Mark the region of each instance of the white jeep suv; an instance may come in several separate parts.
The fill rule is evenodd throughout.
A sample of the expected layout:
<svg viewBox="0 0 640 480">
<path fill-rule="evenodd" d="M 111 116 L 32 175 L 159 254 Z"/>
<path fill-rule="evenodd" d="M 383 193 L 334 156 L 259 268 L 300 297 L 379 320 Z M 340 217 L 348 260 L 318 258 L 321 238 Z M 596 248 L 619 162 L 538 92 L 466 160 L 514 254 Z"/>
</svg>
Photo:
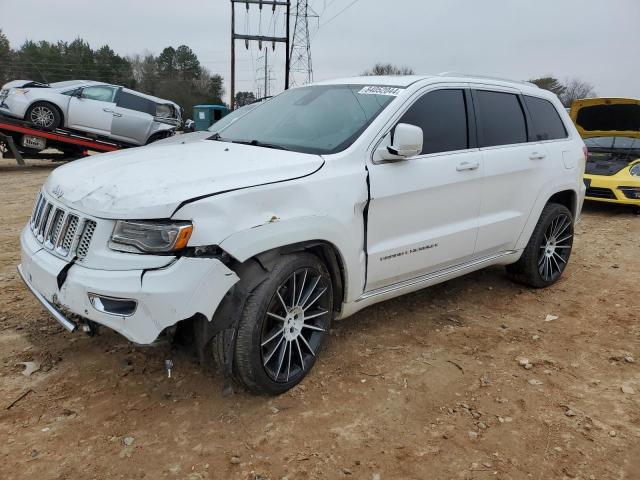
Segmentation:
<svg viewBox="0 0 640 480">
<path fill-rule="evenodd" d="M 20 275 L 45 308 L 67 329 L 107 326 L 137 344 L 151 344 L 160 336 L 188 336 L 203 359 L 216 359 L 229 379 L 255 392 L 282 393 L 296 384 L 312 369 L 333 319 L 345 318 L 372 304 L 492 265 L 505 265 L 511 278 L 534 287 L 546 287 L 559 280 L 569 260 L 575 223 L 584 199 L 585 146 L 557 97 L 530 84 L 462 76 L 442 76 L 368 77 L 323 82 L 288 90 L 245 115 L 208 140 L 110 153 L 77 161 L 53 170 L 36 200 L 31 220 L 21 234 L 22 256 Z"/>
</svg>

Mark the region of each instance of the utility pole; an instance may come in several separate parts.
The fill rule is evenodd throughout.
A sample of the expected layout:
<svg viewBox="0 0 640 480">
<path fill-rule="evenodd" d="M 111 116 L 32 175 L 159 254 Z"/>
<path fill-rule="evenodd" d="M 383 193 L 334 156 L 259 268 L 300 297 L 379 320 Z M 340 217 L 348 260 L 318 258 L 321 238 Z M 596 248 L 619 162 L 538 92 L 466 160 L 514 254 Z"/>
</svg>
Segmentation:
<svg viewBox="0 0 640 480">
<path fill-rule="evenodd" d="M 309 0 L 297 0 L 295 16 L 295 25 L 290 55 L 291 59 L 291 68 L 292 74 L 297 73 L 302 74 L 302 84 L 313 82 L 313 72 L 310 41 L 309 26 L 309 18 L 319 18 L 318 14 L 309 6 Z M 295 75 L 292 75 L 292 83 L 297 84 Z"/>
<path fill-rule="evenodd" d="M 290 55 L 290 8 L 291 4 L 290 0 L 231 0 L 231 5 L 232 9 L 231 16 L 231 93 L 230 105 L 232 110 L 234 108 L 236 88 L 236 67 L 235 44 L 236 40 L 244 40 L 247 49 L 250 41 L 257 41 L 260 49 L 262 49 L 263 43 L 271 43 L 274 49 L 276 43 L 284 43 L 286 50 L 285 73 L 285 89 L 289 89 Z M 260 35 L 252 35 L 248 33 L 242 34 L 237 34 L 235 30 L 235 7 L 237 3 L 244 4 L 248 12 L 250 5 L 257 5 L 261 11 L 264 5 L 271 6 L 274 13 L 277 7 L 286 7 L 286 37 L 280 37 Z M 265 77 L 269 76 L 265 69 Z"/>
</svg>

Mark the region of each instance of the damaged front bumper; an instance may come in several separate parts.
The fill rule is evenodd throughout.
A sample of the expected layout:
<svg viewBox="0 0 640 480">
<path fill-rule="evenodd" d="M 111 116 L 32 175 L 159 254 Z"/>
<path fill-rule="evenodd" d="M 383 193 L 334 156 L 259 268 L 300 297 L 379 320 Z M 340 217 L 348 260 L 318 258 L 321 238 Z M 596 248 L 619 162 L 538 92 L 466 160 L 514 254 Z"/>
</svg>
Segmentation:
<svg viewBox="0 0 640 480">
<path fill-rule="evenodd" d="M 115 330 L 131 341 L 140 344 L 151 344 L 163 330 L 199 313 L 211 320 L 218 305 L 229 290 L 239 279 L 236 274 L 217 259 L 181 257 L 160 269 L 112 271 L 92 269 L 74 263 L 69 269 L 68 262 L 53 255 L 36 242 L 28 226 L 23 231 L 21 237 L 22 262 L 18 269 L 22 278 L 32 292 L 54 318 L 71 332 L 78 326 L 67 312 Z M 129 305 L 130 311 L 120 311 L 121 305 Z M 61 283 L 60 274 L 66 268 L 66 277 Z"/>
</svg>

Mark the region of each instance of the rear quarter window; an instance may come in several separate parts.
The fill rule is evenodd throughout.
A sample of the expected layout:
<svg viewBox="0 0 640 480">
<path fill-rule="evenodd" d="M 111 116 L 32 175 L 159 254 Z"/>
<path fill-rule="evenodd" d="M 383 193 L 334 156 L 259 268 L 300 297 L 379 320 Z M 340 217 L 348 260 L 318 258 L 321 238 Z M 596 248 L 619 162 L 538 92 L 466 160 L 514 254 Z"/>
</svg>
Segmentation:
<svg viewBox="0 0 640 480">
<path fill-rule="evenodd" d="M 177 117 L 175 109 L 172 105 L 164 104 L 156 104 L 156 107 L 155 116 L 166 118 L 173 118 Z"/>
<path fill-rule="evenodd" d="M 544 141 L 549 140 L 564 139 L 568 137 L 568 133 L 561 118 L 553 104 L 547 100 L 541 98 L 529 96 L 524 96 L 526 106 L 531 118 L 531 128 L 532 136 L 531 141 Z"/>
<path fill-rule="evenodd" d="M 155 116 L 156 112 L 156 106 L 155 102 L 149 100 L 139 96 L 123 91 L 122 91 L 119 97 L 117 104 L 118 107 L 124 108 L 141 112 L 150 114 Z"/>
<path fill-rule="evenodd" d="M 480 147 L 488 147 L 523 143 L 527 142 L 527 131 L 525 117 L 523 110 L 517 95 L 509 93 L 477 90 L 474 93 L 478 110 L 477 115 L 479 127 Z"/>
</svg>

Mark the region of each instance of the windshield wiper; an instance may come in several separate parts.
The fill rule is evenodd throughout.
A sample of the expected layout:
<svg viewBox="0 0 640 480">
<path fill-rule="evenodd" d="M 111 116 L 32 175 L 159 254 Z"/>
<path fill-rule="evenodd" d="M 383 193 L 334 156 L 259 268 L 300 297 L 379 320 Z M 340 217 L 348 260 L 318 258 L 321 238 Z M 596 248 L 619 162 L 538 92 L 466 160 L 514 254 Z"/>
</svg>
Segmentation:
<svg viewBox="0 0 640 480">
<path fill-rule="evenodd" d="M 232 141 L 232 143 L 242 144 L 273 149 L 282 150 L 288 151 L 289 149 L 280 145 L 260 142 L 260 141 L 253 139 L 255 140 L 247 141 Z"/>
</svg>

